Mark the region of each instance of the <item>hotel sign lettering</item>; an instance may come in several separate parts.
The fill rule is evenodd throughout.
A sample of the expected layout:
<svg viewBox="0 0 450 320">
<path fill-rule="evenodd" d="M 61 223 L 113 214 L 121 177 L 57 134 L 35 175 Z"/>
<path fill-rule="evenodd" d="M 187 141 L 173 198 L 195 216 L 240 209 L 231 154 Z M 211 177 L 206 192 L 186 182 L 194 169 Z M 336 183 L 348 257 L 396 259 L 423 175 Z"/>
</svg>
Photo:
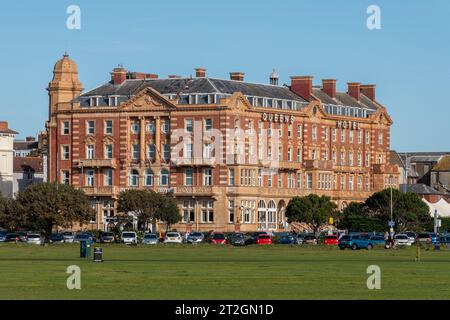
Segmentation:
<svg viewBox="0 0 450 320">
<path fill-rule="evenodd" d="M 346 129 L 347 128 L 353 130 L 359 130 L 360 128 L 360 126 L 358 122 L 352 121 L 343 121 L 341 120 L 336 122 L 337 127 L 340 128 Z"/>
<path fill-rule="evenodd" d="M 293 123 L 294 121 L 294 116 L 292 115 L 275 114 L 271 114 L 263 113 L 262 116 L 262 120 L 265 121 L 273 122 L 286 123 Z"/>
</svg>

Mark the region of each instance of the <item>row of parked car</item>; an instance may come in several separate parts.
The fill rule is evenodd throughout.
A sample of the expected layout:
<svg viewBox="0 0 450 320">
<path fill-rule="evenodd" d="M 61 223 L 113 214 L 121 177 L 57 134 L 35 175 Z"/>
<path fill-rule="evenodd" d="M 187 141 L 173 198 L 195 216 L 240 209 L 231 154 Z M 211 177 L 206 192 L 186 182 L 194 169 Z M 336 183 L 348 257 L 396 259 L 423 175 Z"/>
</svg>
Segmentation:
<svg viewBox="0 0 450 320">
<path fill-rule="evenodd" d="M 324 234 L 317 236 L 313 234 L 280 233 L 276 235 L 266 232 L 255 232 L 251 234 L 238 232 L 231 234 L 227 234 L 220 232 L 213 232 L 206 234 L 199 232 L 186 233 L 182 234 L 178 232 L 168 232 L 165 234 L 145 233 L 141 240 L 135 231 L 125 231 L 118 237 L 112 232 L 102 232 L 97 239 L 93 233 L 87 232 L 76 232 L 66 231 L 67 232 L 53 233 L 48 240 L 51 243 L 78 243 L 84 241 L 88 242 L 138 244 L 178 243 L 197 244 L 201 243 L 222 244 L 229 244 L 237 246 L 243 246 L 253 244 L 266 245 L 276 243 L 290 245 L 298 245 L 305 244 L 314 245 L 321 244 L 333 246 L 337 246 L 341 249 L 372 249 L 373 247 L 383 245 L 387 247 L 408 245 L 409 246 L 417 242 L 422 243 L 435 244 L 439 243 L 446 244 L 450 244 L 450 235 L 445 234 L 438 237 L 435 233 L 426 233 L 416 234 L 413 232 L 407 232 L 400 234 L 396 234 L 393 239 L 387 239 L 383 234 L 371 233 L 373 234 L 363 233 L 337 234 L 328 235 Z M 43 244 L 45 240 L 40 234 L 32 232 L 24 232 L 8 233 L 0 231 L 0 242 L 23 242 L 35 244 Z"/>
</svg>

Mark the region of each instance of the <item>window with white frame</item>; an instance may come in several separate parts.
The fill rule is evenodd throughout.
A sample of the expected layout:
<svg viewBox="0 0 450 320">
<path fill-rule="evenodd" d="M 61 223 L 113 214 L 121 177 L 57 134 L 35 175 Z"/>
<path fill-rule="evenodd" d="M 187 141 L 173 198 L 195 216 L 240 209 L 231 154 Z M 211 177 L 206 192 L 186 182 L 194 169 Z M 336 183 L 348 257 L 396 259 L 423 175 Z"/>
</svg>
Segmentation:
<svg viewBox="0 0 450 320">
<path fill-rule="evenodd" d="M 104 125 L 104 132 L 106 135 L 110 135 L 113 134 L 113 121 L 111 120 L 105 120 Z"/>
<path fill-rule="evenodd" d="M 68 170 L 65 170 L 61 171 L 61 184 L 70 184 L 70 172 Z"/>
<path fill-rule="evenodd" d="M 365 143 L 366 145 L 370 144 L 370 133 L 367 129 L 365 135 Z"/>
<path fill-rule="evenodd" d="M 336 142 L 337 130 L 336 128 L 332 128 L 332 141 L 335 142 Z"/>
<path fill-rule="evenodd" d="M 191 119 L 186 119 L 185 122 L 185 131 L 188 133 L 193 133 L 193 120 Z"/>
<path fill-rule="evenodd" d="M 337 164 L 337 154 L 336 150 L 333 150 L 332 153 L 332 158 L 333 164 Z"/>
<path fill-rule="evenodd" d="M 118 106 L 118 96 L 109 96 L 109 98 L 108 105 L 111 106 Z"/>
<path fill-rule="evenodd" d="M 349 166 L 353 166 L 354 155 L 352 151 L 349 152 L 348 162 Z"/>
<path fill-rule="evenodd" d="M 301 162 L 302 160 L 302 148 L 300 147 L 298 148 L 297 149 L 297 162 Z"/>
<path fill-rule="evenodd" d="M 340 165 L 343 166 L 345 165 L 345 152 L 343 151 L 341 151 L 340 156 Z"/>
<path fill-rule="evenodd" d="M 297 138 L 300 139 L 302 138 L 302 125 L 300 124 L 298 125 L 297 126 Z"/>
<path fill-rule="evenodd" d="M 324 136 L 324 140 L 327 141 L 328 141 L 329 135 L 329 128 L 327 127 L 326 126 L 323 130 Z"/>
<path fill-rule="evenodd" d="M 193 144 L 191 143 L 185 143 L 184 146 L 184 157 L 188 159 L 191 159 L 193 156 Z"/>
<path fill-rule="evenodd" d="M 163 159 L 166 161 L 170 161 L 171 155 L 170 144 L 164 144 L 163 147 Z"/>
<path fill-rule="evenodd" d="M 212 184 L 212 170 L 213 169 L 207 168 L 203 170 L 203 185 L 206 186 L 211 186 Z"/>
<path fill-rule="evenodd" d="M 167 169 L 163 169 L 160 171 L 159 184 L 161 186 L 168 186 L 169 184 L 169 171 Z"/>
<path fill-rule="evenodd" d="M 133 144 L 132 147 L 132 159 L 135 160 L 139 160 L 140 156 L 140 145 L 138 144 Z"/>
<path fill-rule="evenodd" d="M 362 165 L 362 156 L 361 152 L 358 152 L 357 159 L 358 166 L 361 167 Z"/>
<path fill-rule="evenodd" d="M 228 203 L 228 223 L 234 223 L 235 201 L 233 200 L 229 200 Z"/>
<path fill-rule="evenodd" d="M 312 139 L 313 141 L 317 140 L 317 127 L 318 126 L 314 125 L 312 127 Z"/>
<path fill-rule="evenodd" d="M 129 180 L 128 185 L 131 187 L 137 187 L 139 184 L 139 172 L 135 169 L 133 169 L 129 171 Z"/>
<path fill-rule="evenodd" d="M 368 167 L 370 166 L 370 156 L 368 152 L 366 152 L 365 155 L 365 166 Z"/>
<path fill-rule="evenodd" d="M 90 170 L 86 170 L 85 177 L 86 175 L 86 186 L 89 187 L 94 187 L 94 170 L 88 169 Z"/>
<path fill-rule="evenodd" d="M 342 127 L 341 132 L 341 143 L 345 143 L 345 131 Z"/>
<path fill-rule="evenodd" d="M 182 213 L 183 211 L 182 218 L 182 222 L 184 223 L 188 223 L 195 222 L 195 204 L 194 200 L 184 200 L 186 201 L 183 201 Z"/>
<path fill-rule="evenodd" d="M 302 177 L 301 173 L 297 173 L 297 189 L 301 189 L 302 187 Z"/>
<path fill-rule="evenodd" d="M 288 133 L 288 138 L 292 138 L 292 124 L 288 124 L 288 128 L 287 135 Z"/>
<path fill-rule="evenodd" d="M 213 125 L 212 120 L 211 118 L 208 118 L 204 120 L 204 124 L 205 132 L 210 132 L 212 129 Z"/>
<path fill-rule="evenodd" d="M 68 121 L 64 121 L 62 122 L 61 133 L 63 135 L 69 135 L 70 133 L 70 122 Z"/>
<path fill-rule="evenodd" d="M 184 176 L 184 185 L 187 186 L 192 186 L 193 184 L 193 169 L 185 169 Z"/>
<path fill-rule="evenodd" d="M 202 223 L 214 223 L 214 204 L 213 200 L 202 200 L 202 209 L 201 207 L 202 213 Z"/>
<path fill-rule="evenodd" d="M 210 159 L 212 156 L 212 144 L 210 143 L 205 143 L 204 146 L 204 158 L 206 159 Z"/>
<path fill-rule="evenodd" d="M 362 177 L 359 175 L 358 174 L 357 181 L 357 189 L 358 191 L 362 191 Z"/>
<path fill-rule="evenodd" d="M 155 158 L 156 152 L 155 145 L 153 144 L 148 144 L 147 147 L 147 159 L 150 160 L 154 160 Z"/>
<path fill-rule="evenodd" d="M 111 169 L 104 169 L 103 172 L 103 185 L 107 187 L 109 187 L 113 185 L 113 170 Z"/>
<path fill-rule="evenodd" d="M 349 186 L 349 190 L 352 191 L 353 191 L 353 176 L 349 176 L 349 184 L 348 182 Z"/>
<path fill-rule="evenodd" d="M 383 133 L 380 131 L 378 135 L 378 144 L 381 145 L 383 144 Z"/>
<path fill-rule="evenodd" d="M 147 169 L 145 172 L 144 183 L 145 186 L 153 186 L 154 184 L 154 174 L 152 170 L 151 169 Z"/>
<path fill-rule="evenodd" d="M 153 121 L 149 121 L 146 126 L 146 131 L 149 133 L 153 134 L 155 131 L 155 122 Z"/>
<path fill-rule="evenodd" d="M 70 158 L 70 147 L 67 145 L 62 145 L 61 148 L 61 159 L 64 160 L 69 160 Z"/>
<path fill-rule="evenodd" d="M 95 121 L 91 120 L 87 120 L 89 121 L 86 121 L 86 134 L 89 135 L 94 135 L 95 133 Z"/>
<path fill-rule="evenodd" d="M 138 121 L 134 121 L 131 125 L 131 132 L 134 134 L 138 134 L 140 130 L 140 125 Z"/>
<path fill-rule="evenodd" d="M 113 157 L 113 145 L 111 144 L 105 144 L 104 149 L 104 155 L 105 159 L 112 159 Z"/>
<path fill-rule="evenodd" d="M 362 131 L 363 130 L 359 129 L 357 134 L 358 138 L 357 137 L 358 143 L 359 144 L 363 143 L 362 142 Z"/>
<path fill-rule="evenodd" d="M 161 129 L 163 133 L 167 134 L 168 132 L 169 134 L 170 128 L 170 124 L 169 120 L 163 120 L 162 123 Z"/>
<path fill-rule="evenodd" d="M 353 141 L 354 137 L 354 131 L 350 130 L 349 133 L 349 143 L 353 143 L 354 139 Z"/>
<path fill-rule="evenodd" d="M 235 184 L 235 172 L 234 168 L 230 168 L 229 171 L 229 184 L 230 186 L 234 186 Z"/>
<path fill-rule="evenodd" d="M 312 179 L 312 173 L 308 173 L 307 176 L 307 189 L 312 189 L 313 184 Z"/>
<path fill-rule="evenodd" d="M 262 187 L 263 182 L 263 178 L 262 171 L 261 169 L 258 169 L 258 186 L 261 187 Z"/>
<path fill-rule="evenodd" d="M 290 147 L 288 147 L 287 154 L 288 159 L 286 160 L 291 161 L 292 161 L 292 148 Z"/>
<path fill-rule="evenodd" d="M 341 191 L 345 190 L 345 177 L 346 176 L 342 175 L 340 177 L 340 189 Z"/>
<path fill-rule="evenodd" d="M 368 192 L 370 191 L 369 177 L 367 175 L 365 178 L 365 191 Z"/>
<path fill-rule="evenodd" d="M 90 144 L 86 146 L 86 159 L 94 159 L 94 152 L 95 154 L 94 149 L 94 145 Z"/>
</svg>

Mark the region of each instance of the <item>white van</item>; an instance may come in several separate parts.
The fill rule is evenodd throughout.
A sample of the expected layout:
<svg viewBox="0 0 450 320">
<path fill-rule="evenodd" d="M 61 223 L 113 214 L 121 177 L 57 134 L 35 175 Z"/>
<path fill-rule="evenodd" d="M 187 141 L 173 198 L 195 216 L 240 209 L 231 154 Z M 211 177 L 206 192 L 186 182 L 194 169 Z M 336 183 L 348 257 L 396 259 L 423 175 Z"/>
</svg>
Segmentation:
<svg viewBox="0 0 450 320">
<path fill-rule="evenodd" d="M 137 244 L 137 236 L 136 232 L 130 231 L 126 231 L 122 232 L 122 242 L 126 244 Z"/>
</svg>

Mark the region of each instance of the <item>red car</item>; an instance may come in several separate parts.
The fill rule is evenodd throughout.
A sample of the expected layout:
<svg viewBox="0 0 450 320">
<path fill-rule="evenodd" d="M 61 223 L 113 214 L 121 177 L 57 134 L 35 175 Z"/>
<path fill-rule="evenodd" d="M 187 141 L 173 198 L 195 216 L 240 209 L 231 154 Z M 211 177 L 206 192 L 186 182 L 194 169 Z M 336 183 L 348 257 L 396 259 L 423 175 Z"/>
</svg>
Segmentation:
<svg viewBox="0 0 450 320">
<path fill-rule="evenodd" d="M 211 239 L 211 243 L 214 244 L 227 244 L 227 241 L 224 233 L 214 233 Z"/>
<path fill-rule="evenodd" d="M 333 235 L 329 235 L 331 236 L 326 236 L 324 240 L 324 244 L 327 245 L 338 245 L 338 237 Z"/>
<path fill-rule="evenodd" d="M 256 244 L 261 245 L 268 245 L 272 244 L 272 238 L 267 234 L 260 234 L 257 239 L 256 242 Z"/>
</svg>

